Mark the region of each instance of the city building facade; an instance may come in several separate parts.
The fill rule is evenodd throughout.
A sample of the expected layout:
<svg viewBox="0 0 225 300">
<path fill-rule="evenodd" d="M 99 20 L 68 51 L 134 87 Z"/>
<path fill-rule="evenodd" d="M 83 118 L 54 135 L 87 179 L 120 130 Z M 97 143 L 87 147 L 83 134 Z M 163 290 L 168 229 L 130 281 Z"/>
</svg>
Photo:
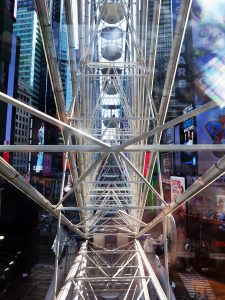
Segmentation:
<svg viewBox="0 0 225 300">
<path fill-rule="evenodd" d="M 42 57 L 42 53 L 43 49 L 41 40 L 40 31 L 37 14 L 34 8 L 34 4 L 33 0 L 26 1 L 22 0 L 19 0 L 17 10 L 17 21 L 14 25 L 14 31 L 20 39 L 20 48 L 19 71 L 19 79 L 28 85 L 32 93 L 32 98 L 30 104 L 34 107 L 38 108 L 40 100 L 39 101 L 40 85 L 40 69 Z"/>
<path fill-rule="evenodd" d="M 15 145 L 28 145 L 32 134 L 31 121 L 30 114 L 26 112 L 25 112 L 21 109 L 17 108 L 16 110 L 15 119 L 14 142 Z M 31 154 L 24 152 L 15 152 L 17 153 L 13 153 L 13 167 L 22 174 L 24 174 L 24 176 L 28 176 L 30 174 L 29 165 L 29 158 Z M 32 94 L 29 86 L 23 82 L 19 80 L 18 84 L 17 95 L 17 99 L 28 105 L 30 105 L 32 98 Z"/>
</svg>

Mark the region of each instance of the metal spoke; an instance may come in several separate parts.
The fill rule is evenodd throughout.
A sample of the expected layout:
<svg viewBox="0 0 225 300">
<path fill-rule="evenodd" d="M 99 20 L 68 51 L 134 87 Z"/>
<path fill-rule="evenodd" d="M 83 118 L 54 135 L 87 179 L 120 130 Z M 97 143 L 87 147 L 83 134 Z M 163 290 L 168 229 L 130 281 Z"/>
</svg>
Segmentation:
<svg viewBox="0 0 225 300">
<path fill-rule="evenodd" d="M 83 1 L 64 0 L 61 8 L 65 17 L 68 51 L 68 70 L 70 69 L 71 104 L 67 112 L 65 106 L 66 90 L 60 68 L 60 59 L 57 54 L 53 23 L 47 1 L 35 0 L 47 68 L 54 98 L 57 117 L 55 118 L 5 94 L 0 91 L 0 101 L 13 106 L 50 124 L 61 130 L 63 145 L 0 145 L 0 152 L 22 152 L 30 154 L 36 152 L 65 153 L 61 178 L 60 197 L 53 204 L 40 193 L 0 156 L 0 171 L 1 175 L 58 220 L 54 280 L 52 286 L 53 299 L 66 300 L 72 293 L 74 299 L 84 299 L 117 298 L 127 300 L 150 299 L 150 287 L 155 290 L 159 299 L 164 300 L 173 297 L 169 282 L 168 244 L 167 240 L 168 230 L 167 217 L 179 207 L 203 190 L 225 173 L 225 156 L 222 157 L 172 203 L 167 203 L 167 194 L 164 189 L 163 165 L 161 167 L 161 153 L 216 151 L 224 156 L 225 144 L 162 144 L 161 139 L 164 130 L 172 128 L 217 106 L 217 102 L 211 101 L 169 121 L 166 120 L 183 42 L 190 14 L 192 0 L 181 0 L 179 13 L 177 17 L 176 27 L 171 29 L 173 37 L 171 53 L 168 49 L 168 66 L 165 72 L 165 80 L 160 99 L 155 96 L 155 90 L 159 42 L 161 38 L 160 25 L 163 17 L 164 1 L 109 0 Z M 151 264 L 151 259 L 146 254 L 137 238 L 142 237 L 162 221 L 163 240 L 165 252 L 164 262 L 166 281 L 166 294 L 160 284 Z M 84 240 L 64 282 L 58 294 L 58 267 L 60 252 L 60 232 L 62 224 Z M 73 184 L 65 186 L 65 179 L 67 175 L 67 159 Z M 154 210 L 154 216 L 150 222 L 144 219 L 147 210 Z M 73 222 L 65 216 L 79 213 L 79 219 Z M 156 202 L 156 205 L 146 205 L 150 190 L 152 197 L 150 203 Z M 150 152 L 150 162 L 147 166 L 146 152 Z M 156 179 L 157 185 L 152 180 L 153 172 L 157 173 Z M 79 28 L 74 30 L 76 20 Z"/>
</svg>

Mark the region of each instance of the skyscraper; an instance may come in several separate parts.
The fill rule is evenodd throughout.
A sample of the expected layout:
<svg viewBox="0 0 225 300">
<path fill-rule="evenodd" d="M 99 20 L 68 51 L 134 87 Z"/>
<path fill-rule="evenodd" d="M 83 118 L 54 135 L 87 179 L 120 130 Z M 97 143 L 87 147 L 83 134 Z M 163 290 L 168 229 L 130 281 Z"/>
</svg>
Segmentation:
<svg viewBox="0 0 225 300">
<path fill-rule="evenodd" d="M 68 53 L 67 30 L 67 26 L 66 21 L 64 1 L 60 0 L 49 0 L 49 8 L 52 21 L 52 27 L 54 38 L 57 54 L 59 64 L 59 68 L 61 76 L 64 91 L 65 101 L 66 110 L 68 110 L 71 102 L 72 92 L 71 87 L 70 68 L 68 58 Z"/>
<path fill-rule="evenodd" d="M 17 21 L 13 27 L 14 32 L 19 37 L 20 41 L 19 74 L 18 74 L 20 83 L 17 91 L 18 99 L 36 108 L 40 108 L 40 99 L 43 100 L 43 97 L 40 97 L 40 81 L 41 69 L 42 53 L 43 51 L 37 15 L 34 6 L 34 0 L 23 1 L 25 0 L 19 0 L 17 10 Z M 15 144 L 28 144 L 30 125 L 30 114 L 27 113 L 20 109 L 16 109 L 15 130 Z M 13 154 L 13 166 L 19 171 L 25 175 L 28 171 L 28 153 L 17 152 Z"/>
<path fill-rule="evenodd" d="M 158 37 L 157 49 L 156 60 L 156 66 L 154 80 L 153 98 L 154 98 L 158 110 L 161 102 L 163 88 L 166 76 L 166 72 L 169 61 L 170 53 L 172 45 L 173 38 L 172 7 L 172 0 L 167 1 L 163 1 L 161 5 L 160 19 Z M 170 109 L 167 114 L 171 115 Z M 173 95 L 172 93 L 171 101 L 173 101 Z M 151 15 L 153 10 L 149 10 Z"/>
<path fill-rule="evenodd" d="M 27 197 L 2 178 L 0 180 L 0 200 L 1 204 L 0 223 L 0 234 L 4 239 L 1 245 L 1 252 L 11 259 L 20 259 L 20 263 L 12 262 L 17 266 L 14 268 L 5 268 L 1 288 L 3 289 L 7 288 L 10 282 L 20 274 L 27 271 L 38 259 L 38 248 L 36 242 L 38 239 L 38 230 L 36 227 L 38 219 L 38 210 L 36 205 L 33 205 Z M 0 91 L 12 97 L 17 98 L 18 79 L 20 40 L 17 36 L 16 32 L 13 32 L 13 26 L 16 19 L 17 0 L 2 0 L 0 3 Z M 0 101 L 0 110 L 1 114 L 0 123 L 0 144 L 14 144 L 15 115 L 16 111 L 11 104 L 6 104 Z M 3 152 L 2 158 L 11 164 L 12 158 L 9 152 Z M 5 258 L 1 257 L 1 266 L 6 266 L 3 262 Z M 16 126 L 24 126 L 23 119 L 21 123 Z M 20 256 L 15 255 L 20 251 Z M 32 250 L 30 247 L 33 245 Z"/>
<path fill-rule="evenodd" d="M 161 102 L 162 94 L 166 76 L 166 73 L 170 57 L 176 24 L 177 17 L 179 12 L 180 0 L 165 0 L 167 1 L 162 1 L 161 6 L 160 19 L 158 37 L 156 59 L 156 67 L 154 77 L 154 82 L 153 97 L 158 110 Z M 184 108 L 192 102 L 192 97 L 190 91 L 190 87 L 192 83 L 191 48 L 191 40 L 190 29 L 188 26 L 186 33 L 181 52 L 181 56 L 178 65 L 177 71 L 168 109 L 167 119 L 172 119 L 183 113 Z M 153 16 L 153 11 L 154 1 L 149 1 L 148 6 L 150 7 L 148 16 L 149 20 L 147 52 L 150 48 L 151 34 L 151 24 Z"/>
<path fill-rule="evenodd" d="M 39 104 L 40 69 L 42 54 L 42 45 L 39 27 L 38 21 L 37 14 L 34 8 L 34 4 L 33 0 L 23 1 L 25 0 L 19 0 L 18 3 L 17 17 L 17 21 L 14 25 L 14 30 L 17 35 L 20 39 L 21 43 L 20 57 L 19 64 L 19 79 L 29 86 L 33 95 L 31 101 L 31 105 L 38 108 Z"/>
<path fill-rule="evenodd" d="M 17 1 L 11 1 L 7 0 L 0 2 L 0 91 L 5 93 L 12 97 L 16 95 L 17 79 L 17 57 L 18 59 L 19 41 L 16 36 L 13 32 L 13 24 L 15 21 L 16 11 L 16 7 Z M 10 104 L 6 104 L 1 102 L 0 105 L 1 116 L 0 121 L 0 126 L 1 130 L 0 135 L 0 144 L 11 144 L 13 141 L 12 130 L 13 126 L 12 125 L 14 110 Z M 9 153 L 3 153 L 3 157 L 9 162 Z"/>
<path fill-rule="evenodd" d="M 16 110 L 15 123 L 14 140 L 14 144 L 29 144 L 30 126 L 30 114 L 26 112 L 25 112 L 21 109 L 17 108 Z M 26 152 L 15 152 L 17 153 L 13 153 L 13 166 L 16 170 L 25 175 L 28 171 L 28 162 L 29 154 Z M 17 95 L 17 99 L 29 105 L 31 101 L 32 97 L 29 86 L 27 86 L 24 82 L 20 81 L 18 83 Z"/>
</svg>

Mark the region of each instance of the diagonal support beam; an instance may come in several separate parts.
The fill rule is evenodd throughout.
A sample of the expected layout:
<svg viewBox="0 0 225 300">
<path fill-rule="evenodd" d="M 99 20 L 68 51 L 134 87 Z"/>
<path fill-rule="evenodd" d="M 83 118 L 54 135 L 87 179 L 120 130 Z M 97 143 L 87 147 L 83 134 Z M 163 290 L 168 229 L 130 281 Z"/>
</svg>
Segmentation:
<svg viewBox="0 0 225 300">
<path fill-rule="evenodd" d="M 156 290 L 156 292 L 160 300 L 167 300 L 167 298 L 159 282 L 157 277 L 156 276 L 154 271 L 148 259 L 145 254 L 144 250 L 143 250 L 139 241 L 137 240 L 135 240 L 135 244 L 136 248 L 139 253 L 144 264 L 148 272 L 151 277 L 151 280 Z"/>
<path fill-rule="evenodd" d="M 163 212 L 162 212 L 149 223 L 145 228 L 141 230 L 137 236 L 138 237 L 139 237 L 163 220 L 164 217 L 170 214 L 177 209 L 177 208 L 203 190 L 215 181 L 216 179 L 225 174 L 225 156 L 224 156 L 220 159 L 210 168 L 196 181 L 182 194 L 175 200 L 175 202 L 170 205 L 170 207 L 165 208 Z"/>
<path fill-rule="evenodd" d="M 158 192 L 156 191 L 146 179 L 140 172 L 129 160 L 123 153 L 119 153 L 119 154 L 126 163 L 132 168 L 134 172 L 138 174 L 141 179 L 142 177 L 142 179 L 144 182 L 152 191 L 156 196 L 157 198 L 161 200 L 161 201 L 165 206 L 169 206 L 168 205 Z"/>
<path fill-rule="evenodd" d="M 102 269 L 100 265 L 99 265 L 88 255 L 86 256 L 89 261 L 98 269 L 99 269 L 102 274 L 106 276 L 106 278 L 110 276 Z"/>
<path fill-rule="evenodd" d="M 117 271 L 113 276 L 114 277 L 116 277 L 123 269 L 124 271 L 124 269 L 131 261 L 132 259 L 133 261 L 134 257 L 138 254 L 136 253 L 135 253 L 124 263 L 123 264 Z"/>
<path fill-rule="evenodd" d="M 134 280 L 133 278 L 128 288 L 124 298 L 123 300 L 128 300 L 129 293 L 134 282 Z M 135 272 L 134 276 L 136 276 L 138 271 L 138 268 Z"/>
<path fill-rule="evenodd" d="M 101 141 L 82 131 L 71 126 L 66 123 L 68 121 L 63 122 L 48 115 L 26 104 L 7 95 L 1 92 L 0 93 L 0 100 L 6 103 L 11 104 L 16 107 L 21 109 L 39 118 L 71 133 L 75 135 L 79 135 L 90 141 L 91 141 L 103 147 L 102 151 L 109 149 L 110 149 L 110 145 L 107 144 Z"/>
<path fill-rule="evenodd" d="M 89 174 L 90 176 L 90 172 L 96 168 L 98 164 L 100 164 L 108 155 L 108 153 L 103 153 L 100 158 L 93 163 L 80 177 L 77 181 L 76 183 L 71 189 L 59 202 L 55 207 L 57 209 L 64 201 L 68 196 L 72 194 L 72 192 L 76 190 L 76 189 Z"/>
<path fill-rule="evenodd" d="M 59 211 L 55 211 L 54 206 L 42 195 L 21 175 L 13 168 L 3 159 L 0 156 L 0 172 L 1 176 L 2 176 L 29 197 L 57 219 L 59 218 L 60 213 Z M 85 235 L 73 224 L 63 215 L 61 217 L 61 222 L 69 228 L 69 229 L 78 234 L 82 237 L 86 239 L 86 235 Z"/>
<path fill-rule="evenodd" d="M 174 80 L 180 55 L 181 50 L 183 41 L 188 20 L 191 6 L 192 2 L 192 0 L 183 0 L 181 4 L 179 15 L 177 20 L 177 24 L 174 36 L 174 40 L 168 67 L 166 77 L 160 108 L 159 113 L 158 123 L 157 124 L 158 126 L 164 123 L 165 121 L 166 116 L 170 98 Z M 132 143 L 134 143 L 134 139 L 133 141 L 129 141 Z M 129 142 L 127 144 L 126 143 L 127 146 Z"/>
<path fill-rule="evenodd" d="M 157 127 L 165 123 L 166 118 L 170 100 L 176 73 L 181 51 L 186 30 L 190 12 L 192 3 L 192 0 L 182 0 L 180 6 L 179 14 L 177 20 L 177 22 L 174 34 L 174 38 L 171 51 L 170 56 L 169 62 L 166 75 L 159 111 L 157 123 Z M 157 155 L 154 151 L 151 156 L 148 170 L 147 175 L 147 179 L 150 183 L 152 177 Z M 159 144 L 161 140 L 162 132 L 157 135 L 155 135 L 154 143 Z M 148 190 L 145 186 L 143 196 L 146 202 L 147 196 L 147 192 Z"/>
<path fill-rule="evenodd" d="M 143 278 L 144 279 L 141 279 L 142 290 L 141 293 L 142 293 L 143 290 L 144 295 L 144 299 L 146 300 L 150 300 L 150 298 L 147 284 L 147 280 Z M 139 253 L 137 249 L 137 257 L 138 265 L 140 276 L 144 277 L 145 273 L 141 257 L 140 253 Z M 139 296 L 138 299 L 140 298 Z"/>
<path fill-rule="evenodd" d="M 74 262 L 70 269 L 66 278 L 65 283 L 62 287 L 59 293 L 58 292 L 57 300 L 66 300 L 68 294 L 71 288 L 73 278 L 75 277 L 80 266 L 83 260 L 83 256 L 85 256 L 87 249 L 87 241 L 85 241 L 81 246 L 80 250 L 74 261 Z"/>
<path fill-rule="evenodd" d="M 65 101 L 63 87 L 57 59 L 56 51 L 52 29 L 51 25 L 50 18 L 46 1 L 39 0 L 35 0 L 36 8 L 40 24 L 42 42 L 43 46 L 49 75 L 57 111 L 58 117 L 60 121 L 66 123 L 65 105 Z M 69 152 L 68 156 L 71 175 L 74 183 L 78 177 L 78 175 L 73 155 Z M 62 134 L 63 139 L 65 144 L 72 144 L 71 136 L 69 132 L 61 128 Z M 77 202 L 80 204 L 83 202 L 82 193 L 76 193 Z"/>
<path fill-rule="evenodd" d="M 163 131 L 187 120 L 200 114 L 201 113 L 218 106 L 218 104 L 214 101 L 210 101 L 210 102 L 203 105 L 191 111 L 172 120 L 165 123 L 165 124 L 158 126 L 155 128 L 141 135 L 129 140 L 129 141 L 124 143 L 117 148 L 117 151 L 123 151 L 128 148 L 128 146 L 132 145 L 141 141 L 142 140 L 157 134 L 159 134 Z M 114 145 L 113 144 L 112 148 L 116 146 Z"/>
</svg>

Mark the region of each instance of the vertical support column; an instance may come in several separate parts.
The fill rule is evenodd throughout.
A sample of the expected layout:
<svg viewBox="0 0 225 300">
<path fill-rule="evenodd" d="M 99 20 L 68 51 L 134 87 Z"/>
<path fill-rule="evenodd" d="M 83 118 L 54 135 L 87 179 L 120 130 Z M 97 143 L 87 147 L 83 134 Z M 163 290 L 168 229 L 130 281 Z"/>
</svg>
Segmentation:
<svg viewBox="0 0 225 300">
<path fill-rule="evenodd" d="M 163 220 L 163 232 L 164 250 L 165 263 L 166 279 L 166 290 L 167 298 L 170 299 L 170 289 L 169 272 L 169 266 L 168 249 L 168 237 L 167 239 L 168 233 L 168 218 L 166 215 L 165 218 Z"/>
<path fill-rule="evenodd" d="M 180 9 L 175 30 L 173 43 L 172 47 L 168 66 L 163 91 L 163 95 L 161 101 L 158 115 L 157 126 L 164 124 L 166 119 L 170 98 L 174 81 L 181 50 L 184 37 L 191 8 L 192 0 L 187 0 L 185 1 L 181 1 Z M 153 173 L 156 160 L 156 153 L 153 152 L 151 156 L 147 178 L 151 180 Z M 160 144 L 162 132 L 156 136 L 155 143 Z M 145 198 L 147 201 L 147 194 L 145 194 Z"/>
<path fill-rule="evenodd" d="M 141 278 L 141 284 L 142 290 L 140 289 L 141 294 L 143 289 L 144 296 L 144 299 L 146 300 L 150 300 L 149 292 L 148 290 L 148 286 L 146 281 L 147 280 L 143 278 L 142 280 Z M 144 277 L 145 275 L 145 273 L 141 257 L 140 253 L 139 253 L 136 245 L 137 254 L 137 258 L 139 271 L 141 277 Z"/>
<path fill-rule="evenodd" d="M 156 291 L 157 295 L 160 300 L 167 300 L 170 298 L 167 298 L 155 273 L 140 243 L 138 240 L 135 240 L 135 243 L 136 247 L 140 254 L 145 267 L 147 271 L 151 278 L 151 281 Z"/>
<path fill-rule="evenodd" d="M 59 213 L 59 215 L 57 228 L 56 243 L 55 262 L 54 282 L 54 295 L 53 293 L 54 300 L 56 299 L 57 290 L 58 286 L 58 272 L 59 254 L 60 241 L 61 223 L 61 218 L 62 214 L 60 210 Z M 62 181 L 60 191 L 60 201 L 63 197 L 63 194 L 65 181 L 66 165 L 67 163 L 68 153 L 66 153 L 66 156 L 63 164 L 63 168 Z M 67 138 L 67 146 L 69 143 L 69 138 Z"/>
<path fill-rule="evenodd" d="M 55 260 L 55 264 L 54 281 L 54 290 L 53 299 L 56 300 L 57 289 L 58 281 L 58 268 L 59 252 L 60 235 L 61 221 L 61 211 L 59 212 L 58 225 L 57 230 L 56 243 L 56 247 Z"/>
<path fill-rule="evenodd" d="M 86 254 L 87 248 L 87 241 L 85 241 L 82 245 L 78 254 L 76 257 L 74 262 L 65 280 L 65 284 L 62 287 L 57 297 L 57 300 L 66 300 L 67 297 L 71 287 L 72 284 L 73 286 L 73 279 L 76 275 L 79 268 L 83 260 L 83 258 Z"/>
<path fill-rule="evenodd" d="M 159 180 L 160 194 L 162 198 L 164 198 L 164 194 L 163 190 L 162 181 L 161 166 L 160 165 L 159 153 L 157 151 L 157 159 L 158 175 Z"/>
<path fill-rule="evenodd" d="M 76 282 L 75 283 L 75 286 L 73 298 L 75 300 L 80 300 L 80 295 L 82 299 L 86 299 L 89 300 L 88 297 L 89 298 L 87 294 L 86 293 L 85 282 L 81 280 L 77 281 L 72 283 Z M 87 254 L 85 255 L 83 255 L 80 268 L 78 271 L 77 276 L 80 277 L 86 277 L 85 274 L 86 276 L 87 259 Z M 85 296 L 86 298 L 84 298 L 84 294 L 86 294 Z"/>
</svg>

